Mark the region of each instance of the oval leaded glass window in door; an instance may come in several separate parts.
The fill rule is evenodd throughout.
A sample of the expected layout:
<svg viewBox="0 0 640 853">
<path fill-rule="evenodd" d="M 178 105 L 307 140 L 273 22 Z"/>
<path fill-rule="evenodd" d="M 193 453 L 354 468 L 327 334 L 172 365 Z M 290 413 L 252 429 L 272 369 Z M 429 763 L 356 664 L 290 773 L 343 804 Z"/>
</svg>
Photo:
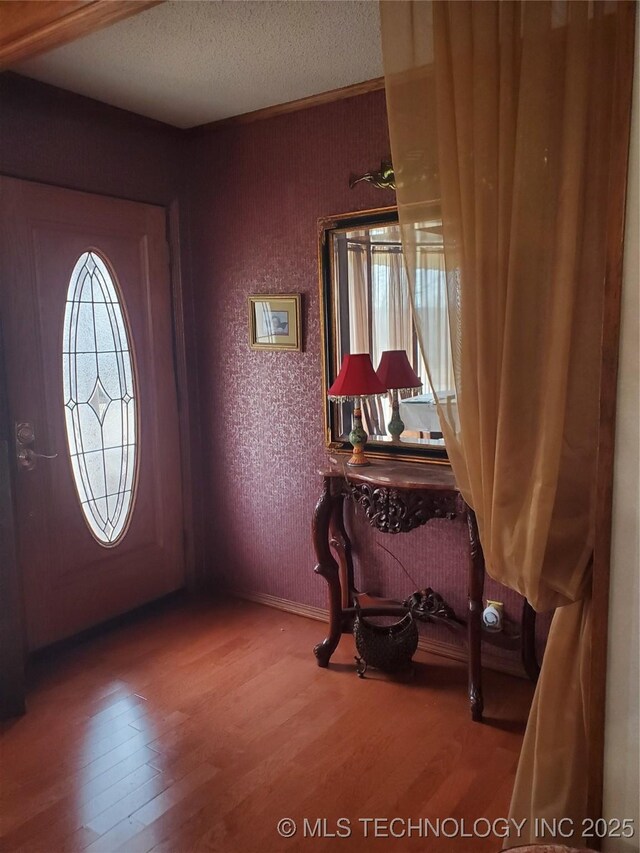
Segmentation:
<svg viewBox="0 0 640 853">
<path fill-rule="evenodd" d="M 104 259 L 94 251 L 87 251 L 80 256 L 73 270 L 68 288 L 64 324 L 63 357 L 63 377 L 66 430 L 73 475 L 84 517 L 93 535 L 102 545 L 114 545 L 126 531 L 134 499 L 137 446 L 136 393 L 131 341 L 119 289 Z"/>
</svg>

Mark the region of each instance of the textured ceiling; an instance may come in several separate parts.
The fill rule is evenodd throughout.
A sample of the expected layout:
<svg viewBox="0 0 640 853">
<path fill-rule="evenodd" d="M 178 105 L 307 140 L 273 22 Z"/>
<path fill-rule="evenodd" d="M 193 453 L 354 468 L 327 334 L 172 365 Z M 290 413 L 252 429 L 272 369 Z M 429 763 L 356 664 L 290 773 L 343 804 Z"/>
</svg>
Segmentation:
<svg viewBox="0 0 640 853">
<path fill-rule="evenodd" d="M 19 73 L 182 128 L 190 127 L 382 76 L 378 3 L 374 0 L 224 0 L 185 0 L 181 2 L 166 2 L 63 47 L 13 67 Z"/>
</svg>

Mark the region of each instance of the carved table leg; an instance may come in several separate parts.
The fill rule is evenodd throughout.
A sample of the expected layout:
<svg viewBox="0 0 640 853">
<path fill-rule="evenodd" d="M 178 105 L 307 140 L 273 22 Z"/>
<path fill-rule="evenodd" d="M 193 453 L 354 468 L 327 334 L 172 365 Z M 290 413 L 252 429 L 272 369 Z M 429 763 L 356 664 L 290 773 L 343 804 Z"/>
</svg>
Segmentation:
<svg viewBox="0 0 640 853">
<path fill-rule="evenodd" d="M 338 565 L 331 552 L 329 544 L 329 529 L 334 507 L 335 497 L 332 493 L 330 476 L 323 479 L 323 490 L 315 509 L 312 528 L 312 535 L 314 547 L 318 561 L 314 571 L 322 576 L 327 582 L 329 589 L 329 609 L 330 615 L 329 634 L 322 642 L 315 646 L 314 651 L 319 667 L 326 667 L 340 639 L 342 627 L 342 596 Z"/>
<path fill-rule="evenodd" d="M 484 579 L 485 571 L 484 558 L 478 532 L 476 516 L 472 509 L 468 507 L 467 514 L 467 519 L 470 543 L 470 552 L 468 594 L 468 604 L 469 608 L 468 619 L 469 675 L 469 694 L 472 718 L 475 721 L 482 722 L 483 712 L 482 676 L 481 655 L 481 641 Z"/>
<path fill-rule="evenodd" d="M 526 673 L 531 680 L 536 684 L 540 671 L 540 667 L 536 653 L 536 640 L 535 636 L 536 612 L 525 598 L 523 604 L 521 624 L 522 663 Z"/>
<path fill-rule="evenodd" d="M 344 510 L 345 496 L 342 492 L 334 497 L 334 507 L 332 519 L 333 534 L 330 543 L 337 552 L 340 559 L 340 578 L 342 593 L 342 607 L 347 608 L 353 604 L 353 596 L 357 591 L 354 585 L 354 567 L 352 555 L 351 542 L 346 530 L 344 518 Z"/>
</svg>

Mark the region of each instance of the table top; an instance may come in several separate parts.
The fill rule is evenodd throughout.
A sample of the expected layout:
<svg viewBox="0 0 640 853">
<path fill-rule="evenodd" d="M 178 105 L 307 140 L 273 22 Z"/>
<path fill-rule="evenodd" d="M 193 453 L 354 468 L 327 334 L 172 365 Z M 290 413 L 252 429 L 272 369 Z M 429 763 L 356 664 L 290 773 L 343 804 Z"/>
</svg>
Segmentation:
<svg viewBox="0 0 640 853">
<path fill-rule="evenodd" d="M 344 460 L 333 458 L 328 459 L 326 464 L 319 469 L 319 474 L 324 477 L 339 477 L 351 481 L 402 489 L 452 491 L 457 491 L 454 475 L 448 464 L 383 461 L 371 460 L 371 465 L 359 467 L 349 467 Z"/>
</svg>

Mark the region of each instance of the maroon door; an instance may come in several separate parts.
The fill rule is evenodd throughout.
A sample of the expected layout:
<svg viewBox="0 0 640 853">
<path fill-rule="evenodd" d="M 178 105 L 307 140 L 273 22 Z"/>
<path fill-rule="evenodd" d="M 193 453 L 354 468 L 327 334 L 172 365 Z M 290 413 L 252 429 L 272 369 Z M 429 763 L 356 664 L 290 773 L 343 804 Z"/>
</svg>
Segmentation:
<svg viewBox="0 0 640 853">
<path fill-rule="evenodd" d="M 16 460 L 15 494 L 18 564 L 22 579 L 28 649 L 44 646 L 176 589 L 184 584 L 183 529 L 178 419 L 172 343 L 171 299 L 164 209 L 2 177 L 1 305 L 4 328 L 8 401 Z"/>
</svg>

